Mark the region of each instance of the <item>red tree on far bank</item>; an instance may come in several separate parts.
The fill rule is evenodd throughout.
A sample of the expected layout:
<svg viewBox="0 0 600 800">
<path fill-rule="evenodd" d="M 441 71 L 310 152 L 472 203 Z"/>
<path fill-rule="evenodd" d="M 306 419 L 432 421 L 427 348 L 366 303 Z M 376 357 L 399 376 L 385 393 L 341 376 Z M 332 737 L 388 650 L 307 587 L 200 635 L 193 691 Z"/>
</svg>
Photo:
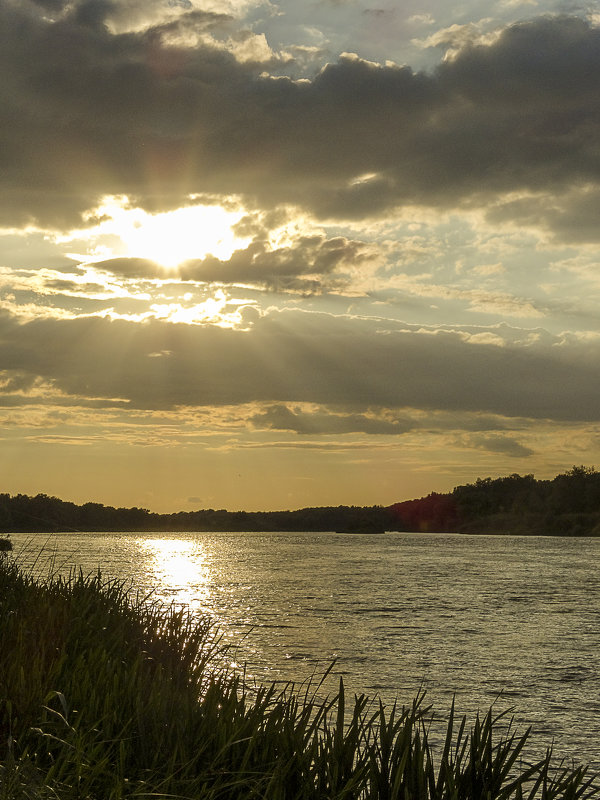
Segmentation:
<svg viewBox="0 0 600 800">
<path fill-rule="evenodd" d="M 447 532 L 455 530 L 458 518 L 456 501 L 451 494 L 432 493 L 425 497 L 397 503 L 388 508 L 397 523 L 397 529 L 414 532 Z"/>
</svg>

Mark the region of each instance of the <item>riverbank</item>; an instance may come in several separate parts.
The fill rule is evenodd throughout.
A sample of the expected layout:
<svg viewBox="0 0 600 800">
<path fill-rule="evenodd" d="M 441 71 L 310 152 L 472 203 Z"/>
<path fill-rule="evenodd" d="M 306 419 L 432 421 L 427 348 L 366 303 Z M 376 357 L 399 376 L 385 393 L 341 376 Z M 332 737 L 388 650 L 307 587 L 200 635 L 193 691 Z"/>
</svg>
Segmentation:
<svg viewBox="0 0 600 800">
<path fill-rule="evenodd" d="M 527 536 L 586 537 L 600 537 L 600 513 L 568 513 L 562 514 L 536 513 L 498 512 L 483 517 L 461 523 L 457 528 L 456 532 L 466 534 Z"/>
<path fill-rule="evenodd" d="M 478 479 L 475 483 L 458 486 L 448 493 L 433 492 L 425 497 L 404 501 L 388 506 L 329 506 L 277 511 L 234 511 L 207 509 L 161 514 L 141 508 L 116 508 L 92 502 L 79 505 L 42 494 L 33 497 L 0 493 L 0 536 L 13 532 L 116 532 L 120 531 L 159 532 L 324 532 L 379 533 L 387 531 L 417 532 L 573 536 L 600 536 L 600 473 L 593 468 L 579 466 L 550 480 L 536 480 L 533 475 Z"/>
<path fill-rule="evenodd" d="M 430 798 L 517 798 L 526 780 L 531 787 L 523 796 L 551 798 L 592 797 L 594 792 L 583 769 L 551 770 L 549 756 L 525 768 L 535 748 L 525 735 L 507 736 L 506 718 L 490 717 L 470 723 L 448 717 L 446 749 L 432 754 L 426 730 L 430 714 L 421 696 L 407 709 L 385 709 L 362 698 L 347 701 L 341 683 L 338 695 L 326 701 L 317 699 L 318 686 L 278 688 L 249 686 L 228 665 L 227 655 L 209 621 L 194 619 L 184 611 L 145 600 L 98 575 L 36 581 L 22 571 L 10 556 L 0 558 L 0 796 L 8 798 L 121 798 L 147 795 L 204 798 L 386 798 L 390 797 Z"/>
</svg>

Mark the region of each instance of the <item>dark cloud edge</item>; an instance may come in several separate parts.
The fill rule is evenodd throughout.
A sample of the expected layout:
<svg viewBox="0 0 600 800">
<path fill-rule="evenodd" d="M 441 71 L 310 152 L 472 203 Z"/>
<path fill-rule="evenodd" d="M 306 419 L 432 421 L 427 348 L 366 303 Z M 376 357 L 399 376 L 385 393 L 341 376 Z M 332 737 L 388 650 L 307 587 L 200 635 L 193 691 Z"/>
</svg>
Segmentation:
<svg viewBox="0 0 600 800">
<path fill-rule="evenodd" d="M 588 185 L 598 191 L 600 168 L 597 152 L 600 118 L 600 30 L 578 16 L 544 16 L 508 26 L 493 44 L 468 46 L 431 73 L 415 73 L 409 67 L 383 66 L 345 56 L 306 82 L 262 76 L 254 65 L 238 63 L 232 55 L 207 46 L 184 51 L 162 46 L 155 33 L 111 35 L 108 30 L 72 14 L 49 24 L 15 5 L 0 8 L 0 67 L 3 71 L 1 146 L 4 158 L 0 220 L 19 224 L 36 219 L 61 227 L 71 225 L 104 194 L 127 194 L 151 210 L 187 203 L 190 193 L 243 196 L 254 207 L 274 208 L 282 204 L 298 205 L 321 219 L 365 219 L 408 203 L 447 208 L 485 204 L 513 191 L 552 197 L 562 205 L 558 217 L 549 205 L 538 224 L 552 226 L 558 236 L 577 238 L 576 213 L 582 198 L 573 196 L 573 214 L 568 207 L 570 189 Z M 497 213 L 519 221 L 506 204 Z M 590 237 L 595 214 L 581 235 Z"/>
<path fill-rule="evenodd" d="M 421 408 L 425 410 L 495 414 L 506 417 L 573 422 L 596 422 L 600 420 L 597 398 L 600 374 L 596 343 L 593 339 L 535 333 L 497 325 L 493 330 L 496 339 L 504 337 L 505 345 L 483 343 L 466 330 L 428 329 L 378 319 L 341 317 L 304 311 L 274 311 L 255 318 L 249 330 L 239 331 L 209 325 L 195 326 L 151 320 L 141 323 L 97 317 L 56 320 L 49 318 L 20 322 L 6 313 L 0 315 L 0 369 L 40 378 L 71 396 L 125 400 L 132 408 L 154 409 L 251 403 L 311 403 L 363 412 L 369 408 Z"/>
</svg>

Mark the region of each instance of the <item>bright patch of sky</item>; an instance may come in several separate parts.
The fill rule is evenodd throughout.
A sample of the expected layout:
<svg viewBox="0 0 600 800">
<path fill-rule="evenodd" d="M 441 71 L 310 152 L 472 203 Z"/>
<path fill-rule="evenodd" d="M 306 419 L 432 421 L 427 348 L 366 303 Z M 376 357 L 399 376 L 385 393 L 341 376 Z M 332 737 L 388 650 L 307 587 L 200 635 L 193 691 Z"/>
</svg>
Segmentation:
<svg viewBox="0 0 600 800">
<path fill-rule="evenodd" d="M 234 251 L 247 245 L 249 240 L 234 235 L 233 228 L 243 215 L 243 211 L 233 212 L 219 206 L 193 205 L 153 215 L 140 208 L 132 207 L 127 197 L 104 198 L 102 203 L 87 215 L 88 219 L 99 222 L 83 230 L 73 231 L 56 237 L 57 244 L 65 245 L 77 239 L 87 244 L 88 252 L 84 254 L 67 254 L 72 258 L 90 262 L 121 256 L 151 260 L 166 268 L 173 268 L 187 260 L 196 258 L 201 259 L 210 254 L 227 261 Z"/>
</svg>

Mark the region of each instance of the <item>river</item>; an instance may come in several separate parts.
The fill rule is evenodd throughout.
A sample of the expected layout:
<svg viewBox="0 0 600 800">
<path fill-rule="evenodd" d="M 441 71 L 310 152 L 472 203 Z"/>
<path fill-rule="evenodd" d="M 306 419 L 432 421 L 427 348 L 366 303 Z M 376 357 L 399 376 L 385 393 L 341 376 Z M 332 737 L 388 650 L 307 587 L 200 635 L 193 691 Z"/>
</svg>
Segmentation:
<svg viewBox="0 0 600 800">
<path fill-rule="evenodd" d="M 471 715 L 495 702 L 497 709 L 514 708 L 518 730 L 533 725 L 532 743 L 541 754 L 552 741 L 559 756 L 600 766 L 600 540 L 539 537 L 504 537 L 390 533 L 383 535 L 260 533 L 68 534 L 13 534 L 13 555 L 24 567 L 41 575 L 81 567 L 86 573 L 97 569 L 163 601 L 187 604 L 194 612 L 211 616 L 231 646 L 230 659 L 259 681 L 301 681 L 323 672 L 334 658 L 333 682 L 342 675 L 349 693 L 378 694 L 387 702 L 409 703 L 422 686 L 439 714 L 445 716 L 455 695 L 458 710 Z"/>
</svg>

